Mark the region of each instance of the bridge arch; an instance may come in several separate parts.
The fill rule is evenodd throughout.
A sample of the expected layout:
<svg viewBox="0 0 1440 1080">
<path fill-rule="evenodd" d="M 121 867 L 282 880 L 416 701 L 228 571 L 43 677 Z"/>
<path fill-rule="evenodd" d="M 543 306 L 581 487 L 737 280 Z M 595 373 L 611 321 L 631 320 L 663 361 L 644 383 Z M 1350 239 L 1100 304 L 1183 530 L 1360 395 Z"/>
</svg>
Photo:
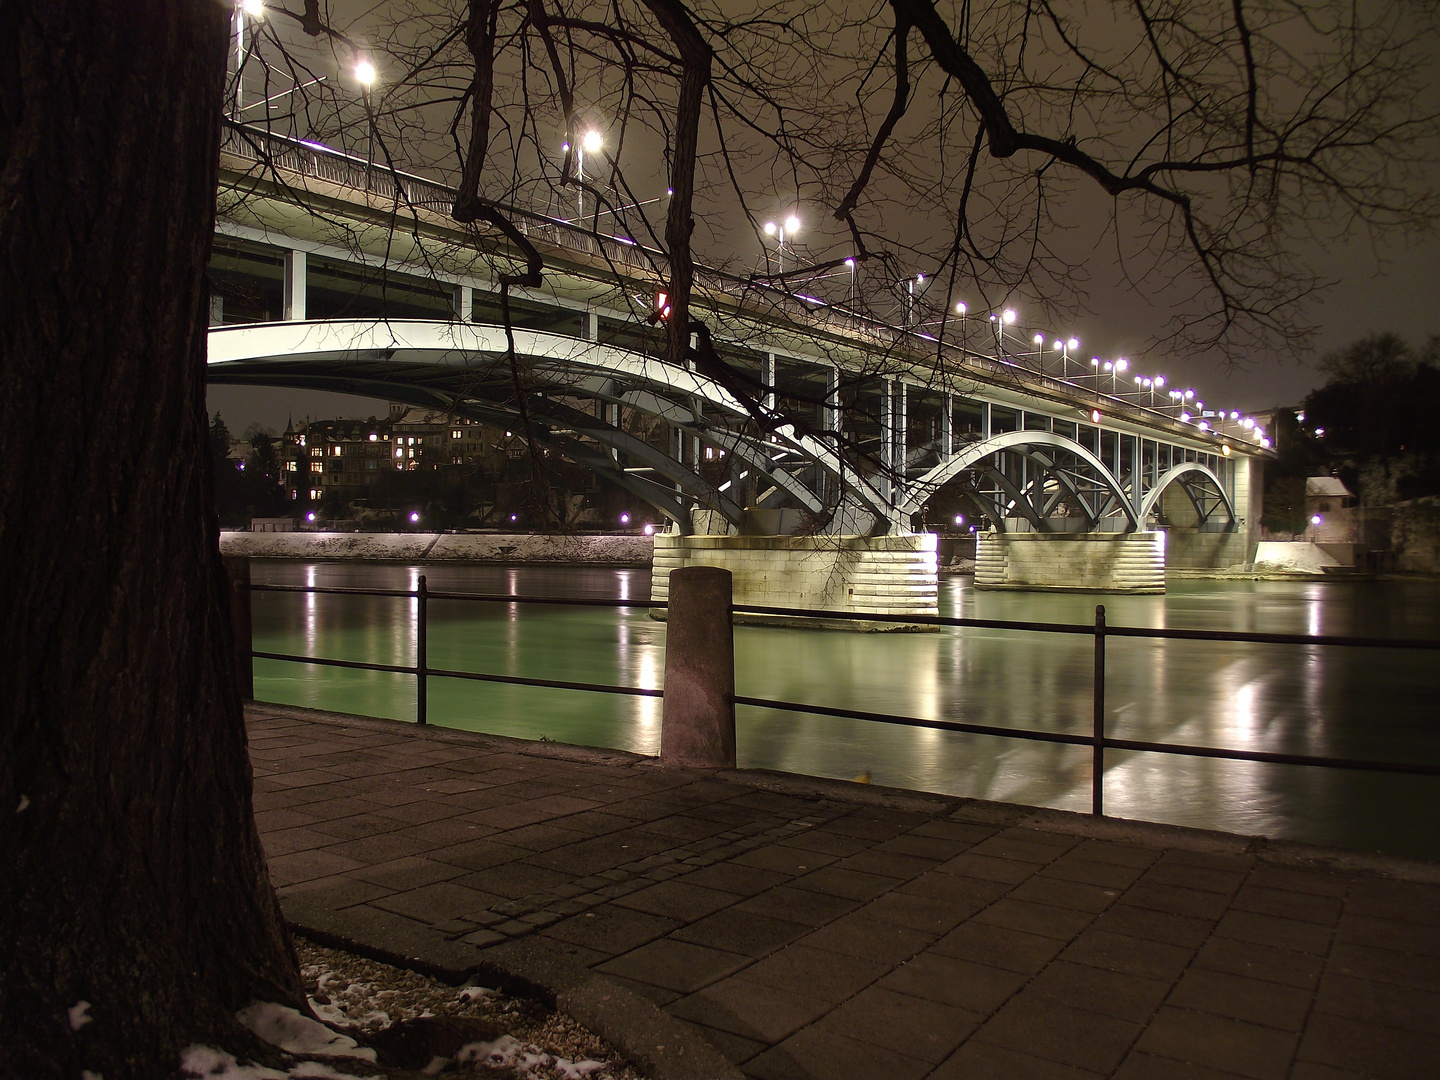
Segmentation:
<svg viewBox="0 0 1440 1080">
<path fill-rule="evenodd" d="M 210 329 L 208 373 L 211 382 L 320 389 L 369 396 L 440 410 L 502 426 L 518 426 L 523 410 L 505 359 L 512 344 L 532 385 L 525 389 L 524 411 L 545 426 L 543 441 L 651 505 L 687 532 L 691 526 L 687 499 L 740 526 L 745 508 L 723 485 L 712 484 L 680 459 L 606 421 L 555 398 L 585 399 L 644 412 L 731 455 L 768 486 L 764 505 L 786 500 L 817 515 L 827 510 L 825 495 L 804 478 L 817 464 L 845 499 L 832 517 L 832 528 L 866 534 L 889 523 L 893 513 L 879 492 L 820 440 L 783 425 L 761 437 L 750 429 L 750 411 L 720 384 L 692 370 L 614 346 L 552 333 L 476 323 L 365 319 L 247 324 Z M 639 463 L 638 469 L 624 467 L 618 454 Z"/>
<path fill-rule="evenodd" d="M 1236 528 L 1237 518 L 1233 503 L 1220 478 L 1206 465 L 1196 462 L 1185 462 L 1173 467 L 1160 476 L 1157 485 L 1146 493 L 1141 505 L 1140 518 L 1145 522 L 1160 509 L 1164 494 L 1171 485 L 1178 483 L 1196 510 L 1200 527 L 1203 531 L 1216 511 L 1223 508 L 1228 518 L 1225 527 L 1227 531 Z"/>
<path fill-rule="evenodd" d="M 1032 484 L 1033 493 L 1022 490 L 994 468 L 986 471 L 1015 507 L 1039 529 L 1061 498 L 1067 495 L 1084 510 L 1092 528 L 1112 507 L 1127 519 L 1129 532 L 1140 529 L 1145 516 L 1139 515 L 1118 480 L 1092 451 L 1075 441 L 1048 431 L 1022 430 L 998 434 L 968 445 L 921 476 L 909 482 L 897 512 L 903 521 L 920 510 L 924 501 L 955 477 L 1003 451 L 1018 453 L 1040 467 L 1040 476 L 1050 476 L 1061 492 L 1044 503 L 1042 487 Z M 1084 473 L 1061 465 L 1054 454 L 1045 454 L 1046 449 L 1071 455 L 1084 465 Z M 1083 483 L 1106 495 L 1104 505 L 1090 505 L 1080 488 Z M 1003 514 L 994 518 L 997 528 L 1003 529 Z"/>
</svg>

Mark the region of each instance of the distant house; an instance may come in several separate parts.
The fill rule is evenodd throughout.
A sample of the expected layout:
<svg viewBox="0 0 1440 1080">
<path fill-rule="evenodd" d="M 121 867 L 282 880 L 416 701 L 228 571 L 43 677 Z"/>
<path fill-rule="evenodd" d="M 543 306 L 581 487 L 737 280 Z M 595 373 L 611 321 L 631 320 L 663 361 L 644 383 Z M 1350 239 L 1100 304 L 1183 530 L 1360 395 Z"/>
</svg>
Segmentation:
<svg viewBox="0 0 1440 1080">
<path fill-rule="evenodd" d="M 1358 523 L 1355 511 L 1358 499 L 1338 478 L 1331 476 L 1313 476 L 1306 479 L 1306 514 L 1309 524 L 1305 538 L 1317 543 L 1346 543 L 1358 540 Z"/>
</svg>

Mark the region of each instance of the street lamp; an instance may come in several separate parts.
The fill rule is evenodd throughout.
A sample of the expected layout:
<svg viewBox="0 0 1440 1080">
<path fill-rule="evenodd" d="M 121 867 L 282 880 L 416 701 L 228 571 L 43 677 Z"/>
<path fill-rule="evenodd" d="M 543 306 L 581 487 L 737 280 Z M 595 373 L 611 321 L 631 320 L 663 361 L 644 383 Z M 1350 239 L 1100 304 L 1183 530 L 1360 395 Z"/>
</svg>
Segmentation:
<svg viewBox="0 0 1440 1080">
<path fill-rule="evenodd" d="M 960 318 L 961 330 L 961 339 L 962 359 L 966 354 L 967 348 L 966 319 L 968 308 L 966 303 L 962 301 L 956 303 L 955 307 L 956 313 Z"/>
<path fill-rule="evenodd" d="M 764 230 L 767 235 L 777 237 L 777 255 L 779 274 L 784 275 L 783 260 L 783 255 L 787 232 L 792 236 L 799 231 L 801 223 L 797 216 L 792 213 L 781 223 L 771 221 L 764 223 Z"/>
<path fill-rule="evenodd" d="M 1035 346 L 1035 351 L 1037 363 L 1037 368 L 1043 375 L 1044 371 L 1044 358 L 1043 349 L 1045 338 L 1044 333 L 1037 333 L 1033 336 L 1032 341 Z"/>
<path fill-rule="evenodd" d="M 1062 364 L 1061 379 L 1066 378 L 1068 374 L 1068 355 L 1070 350 L 1078 348 L 1080 343 L 1077 338 L 1072 337 L 1067 340 L 1056 339 L 1051 347 L 1062 352 Z"/>
<path fill-rule="evenodd" d="M 904 315 L 904 326 L 907 328 L 917 321 L 915 317 L 915 288 L 917 284 L 923 284 L 925 280 L 924 273 L 917 273 L 914 278 L 907 279 L 907 292 L 906 309 Z"/>
<path fill-rule="evenodd" d="M 991 314 L 990 319 L 995 331 L 997 346 L 997 356 L 1003 356 L 1003 327 L 1012 324 L 1016 321 L 1016 311 L 1007 308 L 1000 314 Z"/>
<path fill-rule="evenodd" d="M 235 46 L 235 91 L 233 120 L 240 120 L 243 109 L 243 99 L 242 76 L 246 53 L 245 38 L 246 20 L 259 21 L 265 17 L 265 10 L 262 0 L 240 0 L 235 5 L 232 17 L 232 29 Z"/>
<path fill-rule="evenodd" d="M 603 146 L 603 138 L 599 130 L 591 129 L 584 132 L 575 148 L 576 164 L 576 177 L 579 187 L 577 199 L 577 217 L 584 217 L 584 156 L 587 152 L 593 155 L 599 153 Z M 566 142 L 562 147 L 562 152 L 566 152 L 571 148 Z"/>
<path fill-rule="evenodd" d="M 370 177 L 373 160 L 373 149 L 375 126 L 374 115 L 371 106 L 370 91 L 377 78 L 377 69 L 367 57 L 360 56 L 355 64 L 354 75 L 362 90 L 362 97 L 367 123 L 367 137 L 366 190 L 370 191 Z"/>
<path fill-rule="evenodd" d="M 844 260 L 845 265 L 849 270 L 850 278 L 849 301 L 849 306 L 853 314 L 856 302 L 856 270 L 857 264 L 855 258 L 851 257 Z"/>
</svg>

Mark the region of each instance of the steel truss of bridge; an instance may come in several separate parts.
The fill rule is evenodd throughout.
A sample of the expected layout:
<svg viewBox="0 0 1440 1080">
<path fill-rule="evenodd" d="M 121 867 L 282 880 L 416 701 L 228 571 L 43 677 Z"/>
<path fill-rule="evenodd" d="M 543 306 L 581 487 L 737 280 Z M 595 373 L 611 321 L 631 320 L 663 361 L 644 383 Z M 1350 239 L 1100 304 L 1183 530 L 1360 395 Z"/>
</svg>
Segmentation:
<svg viewBox="0 0 1440 1080">
<path fill-rule="evenodd" d="M 555 266 L 542 290 L 510 290 L 511 326 L 497 325 L 495 238 L 464 236 L 448 218 L 445 188 L 391 172 L 378 195 L 372 168 L 330 151 L 245 129 L 227 130 L 212 280 L 210 382 L 322 389 L 402 402 L 520 431 L 650 504 L 681 532 L 703 528 L 743 532 L 753 511 L 781 511 L 788 531 L 873 535 L 911 531 L 939 502 L 968 509 L 969 522 L 1003 532 L 1127 532 L 1165 525 L 1224 532 L 1242 525 L 1258 447 L 1076 384 L 826 305 L 713 274 L 701 274 L 697 316 L 711 325 L 728 370 L 722 380 L 665 359 L 648 300 L 663 283 L 663 258 L 638 246 L 533 215 L 518 218 Z"/>
</svg>

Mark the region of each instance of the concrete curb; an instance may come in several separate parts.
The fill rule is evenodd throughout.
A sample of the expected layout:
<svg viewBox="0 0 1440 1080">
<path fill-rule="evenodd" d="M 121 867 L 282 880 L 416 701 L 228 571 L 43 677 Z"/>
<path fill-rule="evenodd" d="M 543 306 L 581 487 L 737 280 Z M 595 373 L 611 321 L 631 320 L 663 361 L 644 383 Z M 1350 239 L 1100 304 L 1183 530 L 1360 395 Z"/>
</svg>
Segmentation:
<svg viewBox="0 0 1440 1080">
<path fill-rule="evenodd" d="M 314 941 L 458 985 L 475 978 L 511 993 L 540 999 L 603 1038 L 623 1054 L 630 1063 L 655 1080 L 743 1080 L 742 1074 L 691 1026 L 664 1013 L 650 1001 L 576 962 L 562 943 L 529 936 L 484 949 L 415 929 L 407 920 L 327 909 L 296 896 L 281 899 L 283 913 L 292 930 Z"/>
</svg>

